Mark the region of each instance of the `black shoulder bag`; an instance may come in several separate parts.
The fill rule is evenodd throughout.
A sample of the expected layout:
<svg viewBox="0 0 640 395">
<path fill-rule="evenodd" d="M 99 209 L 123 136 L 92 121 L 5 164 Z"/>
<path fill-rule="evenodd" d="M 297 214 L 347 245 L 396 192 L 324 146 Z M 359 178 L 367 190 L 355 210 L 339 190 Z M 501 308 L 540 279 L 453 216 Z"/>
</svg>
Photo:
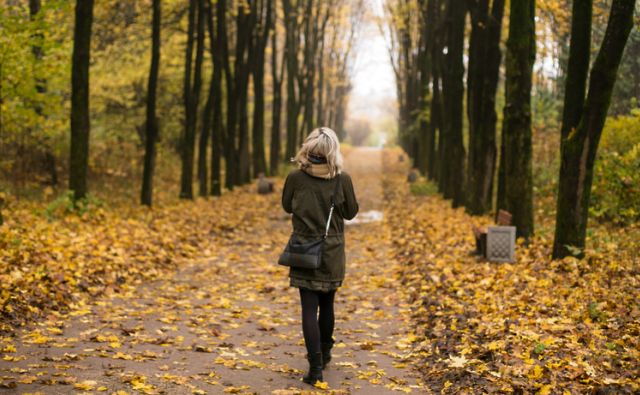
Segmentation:
<svg viewBox="0 0 640 395">
<path fill-rule="evenodd" d="M 335 205 L 335 197 L 337 194 L 340 178 L 337 174 L 334 191 L 331 197 L 331 204 L 325 229 L 325 233 L 322 238 L 304 243 L 300 243 L 296 238 L 295 234 L 292 234 L 283 252 L 279 257 L 278 264 L 285 266 L 309 269 L 318 269 L 320 266 L 324 242 L 328 234 L 331 219 Z"/>
</svg>

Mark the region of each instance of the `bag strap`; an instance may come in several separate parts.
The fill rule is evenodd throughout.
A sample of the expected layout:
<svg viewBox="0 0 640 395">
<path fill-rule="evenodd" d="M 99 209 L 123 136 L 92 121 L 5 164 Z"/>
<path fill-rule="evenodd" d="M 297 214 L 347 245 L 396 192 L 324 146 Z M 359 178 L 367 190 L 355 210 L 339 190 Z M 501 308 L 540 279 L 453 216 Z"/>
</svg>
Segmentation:
<svg viewBox="0 0 640 395">
<path fill-rule="evenodd" d="M 330 225 L 330 223 L 334 209 L 335 205 L 335 201 L 334 197 L 337 195 L 339 183 L 340 181 L 340 174 L 337 174 L 335 178 L 336 178 L 334 189 L 330 199 L 331 204 L 328 219 L 326 224 L 325 233 L 323 237 L 323 239 L 327 237 Z"/>
</svg>

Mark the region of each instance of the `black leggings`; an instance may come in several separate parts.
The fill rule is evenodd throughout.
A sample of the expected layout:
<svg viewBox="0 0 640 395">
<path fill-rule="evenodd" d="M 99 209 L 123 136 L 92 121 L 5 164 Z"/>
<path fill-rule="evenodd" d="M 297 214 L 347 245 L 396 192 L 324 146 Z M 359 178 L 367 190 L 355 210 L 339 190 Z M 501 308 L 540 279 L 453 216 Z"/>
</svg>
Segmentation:
<svg viewBox="0 0 640 395">
<path fill-rule="evenodd" d="M 306 347 L 309 354 L 317 353 L 321 351 L 321 343 L 328 343 L 332 341 L 333 330 L 335 321 L 333 304 L 336 291 L 325 292 L 313 291 L 306 289 L 300 287 L 300 292 L 302 311 L 302 321 L 303 333 Z"/>
</svg>

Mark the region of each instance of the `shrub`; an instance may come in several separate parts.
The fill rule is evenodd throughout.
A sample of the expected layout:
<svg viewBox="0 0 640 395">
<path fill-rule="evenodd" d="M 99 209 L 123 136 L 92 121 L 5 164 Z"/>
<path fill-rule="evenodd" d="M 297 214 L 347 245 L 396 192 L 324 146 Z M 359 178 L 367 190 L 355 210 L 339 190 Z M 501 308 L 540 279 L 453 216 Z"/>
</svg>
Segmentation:
<svg viewBox="0 0 640 395">
<path fill-rule="evenodd" d="M 438 189 L 436 185 L 432 182 L 421 178 L 417 181 L 411 184 L 410 185 L 410 192 L 414 195 L 422 196 L 426 196 L 433 195 L 438 193 Z"/>
<path fill-rule="evenodd" d="M 590 212 L 596 218 L 609 220 L 619 224 L 626 224 L 640 220 L 640 109 L 635 109 L 628 115 L 608 119 L 603 132 L 598 160 L 596 160 Z"/>
<path fill-rule="evenodd" d="M 44 216 L 50 221 L 62 218 L 67 215 L 74 214 L 81 216 L 90 216 L 99 209 L 104 206 L 104 203 L 94 195 L 88 194 L 86 198 L 80 200 L 74 203 L 73 198 L 73 191 L 66 191 L 66 193 L 62 194 L 49 204 L 44 211 Z"/>
<path fill-rule="evenodd" d="M 632 149 L 621 155 L 616 152 L 603 152 L 596 163 L 594 181 L 592 189 L 591 214 L 597 218 L 607 219 L 617 223 L 624 224 L 640 220 L 640 144 L 636 144 Z"/>
</svg>

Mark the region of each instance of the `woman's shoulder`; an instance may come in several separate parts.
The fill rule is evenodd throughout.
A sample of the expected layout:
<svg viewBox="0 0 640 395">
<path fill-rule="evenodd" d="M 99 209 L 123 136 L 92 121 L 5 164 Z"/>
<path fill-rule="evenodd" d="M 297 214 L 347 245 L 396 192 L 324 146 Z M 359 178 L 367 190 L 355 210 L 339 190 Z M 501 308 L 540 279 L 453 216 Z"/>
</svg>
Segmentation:
<svg viewBox="0 0 640 395">
<path fill-rule="evenodd" d="M 341 181 L 342 180 L 351 180 L 351 177 L 349 173 L 343 170 L 339 173 Z"/>
<path fill-rule="evenodd" d="M 287 183 L 294 183 L 303 178 L 304 177 L 304 173 L 305 172 L 300 169 L 292 169 L 287 175 L 286 179 Z"/>
<path fill-rule="evenodd" d="M 296 178 L 302 176 L 300 175 L 304 175 L 304 171 L 298 168 L 294 169 L 293 169 L 288 173 L 287 178 Z"/>
</svg>

